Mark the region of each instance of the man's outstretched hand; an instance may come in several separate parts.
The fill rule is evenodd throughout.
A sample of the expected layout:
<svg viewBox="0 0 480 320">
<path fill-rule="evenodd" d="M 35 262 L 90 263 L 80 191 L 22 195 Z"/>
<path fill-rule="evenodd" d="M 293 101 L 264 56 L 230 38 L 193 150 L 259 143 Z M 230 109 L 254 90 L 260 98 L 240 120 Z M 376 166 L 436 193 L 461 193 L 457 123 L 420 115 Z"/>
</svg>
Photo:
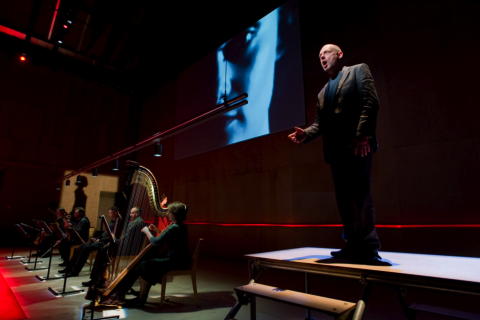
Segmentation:
<svg viewBox="0 0 480 320">
<path fill-rule="evenodd" d="M 304 129 L 298 127 L 294 127 L 294 132 L 288 135 L 288 138 L 293 142 L 298 144 L 303 142 L 306 138 L 307 136 Z"/>
</svg>

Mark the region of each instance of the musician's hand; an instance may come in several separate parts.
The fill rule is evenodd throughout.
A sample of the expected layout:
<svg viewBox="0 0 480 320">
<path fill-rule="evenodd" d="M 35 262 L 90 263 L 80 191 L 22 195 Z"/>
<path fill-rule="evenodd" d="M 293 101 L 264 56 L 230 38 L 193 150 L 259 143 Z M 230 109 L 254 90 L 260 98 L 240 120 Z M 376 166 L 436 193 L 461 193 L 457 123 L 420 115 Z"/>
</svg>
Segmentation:
<svg viewBox="0 0 480 320">
<path fill-rule="evenodd" d="M 165 196 L 161 202 L 160 205 L 162 208 L 165 208 L 167 204 L 168 200 L 169 199 Z"/>
<path fill-rule="evenodd" d="M 142 228 L 141 231 L 143 233 L 147 234 L 148 231 L 149 233 L 149 228 L 150 227 L 146 226 Z"/>
<path fill-rule="evenodd" d="M 368 155 L 371 151 L 371 148 L 368 140 L 370 139 L 367 137 L 361 137 L 355 142 L 354 149 L 354 155 L 357 156 L 364 157 Z"/>
<path fill-rule="evenodd" d="M 159 229 L 154 224 L 150 224 L 148 228 L 149 228 L 149 230 L 155 233 L 159 233 Z"/>
<path fill-rule="evenodd" d="M 293 142 L 299 144 L 303 142 L 306 138 L 307 136 L 304 129 L 298 127 L 294 127 L 294 132 L 288 135 L 288 138 Z"/>
</svg>

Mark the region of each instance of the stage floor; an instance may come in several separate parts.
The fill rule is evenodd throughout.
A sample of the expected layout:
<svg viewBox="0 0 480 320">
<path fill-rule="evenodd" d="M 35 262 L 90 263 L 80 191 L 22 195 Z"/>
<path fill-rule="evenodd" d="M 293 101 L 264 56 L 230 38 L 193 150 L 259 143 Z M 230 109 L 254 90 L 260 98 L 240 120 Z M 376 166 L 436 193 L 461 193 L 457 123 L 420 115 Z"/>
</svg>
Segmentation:
<svg viewBox="0 0 480 320">
<path fill-rule="evenodd" d="M 171 302 L 163 305 L 160 304 L 160 285 L 153 286 L 147 305 L 143 309 L 125 309 L 125 315 L 131 320 L 188 319 L 202 320 L 223 319 L 236 301 L 232 289 L 249 281 L 247 260 L 227 260 L 202 257 L 199 264 L 198 281 L 199 296 L 197 305 L 191 296 L 192 290 L 189 276 L 176 278 L 167 287 L 167 295 Z M 19 261 L 9 261 L 2 259 L 0 263 L 0 271 L 27 315 L 28 319 L 37 320 L 80 320 L 82 306 L 88 302 L 82 294 L 56 298 L 47 290 L 49 286 L 60 289 L 62 285 L 62 280 L 40 281 L 34 275 L 46 276 L 46 270 L 29 272 Z M 379 286 L 373 290 L 364 319 L 375 320 L 400 320 L 405 319 L 396 300 L 396 293 L 389 288 Z M 257 319 L 266 320 L 286 319 L 291 320 L 303 320 L 305 313 L 303 309 L 263 299 L 258 299 L 257 308 Z M 349 295 L 355 297 L 357 293 L 358 281 L 355 280 L 313 275 L 311 281 L 313 290 L 347 300 L 345 296 L 345 286 L 351 289 Z M 317 265 L 312 259 L 316 260 L 328 257 L 330 249 L 314 248 L 322 251 L 311 252 L 307 247 L 292 250 L 285 250 L 249 255 L 248 258 L 260 255 L 267 260 L 274 257 L 282 259 L 301 259 L 303 265 Z M 458 295 L 446 294 L 437 295 L 419 290 L 411 292 L 417 297 L 435 302 L 441 302 L 446 306 L 457 306 L 463 310 L 474 312 L 478 296 L 473 299 L 466 295 L 460 301 L 456 301 Z M 302 286 L 303 277 L 301 273 L 282 270 L 273 270 L 265 274 L 265 278 L 276 281 L 276 285 L 289 288 L 298 285 Z M 394 267 L 367 267 L 376 269 L 390 268 L 389 273 L 408 272 L 407 260 L 396 259 L 402 253 L 382 253 L 382 256 L 394 262 Z M 68 286 L 79 286 L 82 281 L 88 280 L 89 269 L 87 265 L 78 277 L 68 279 Z M 242 308 L 235 318 L 239 320 L 250 319 L 249 308 Z M 336 269 L 359 270 L 366 268 L 359 265 L 347 265 L 343 266 L 332 266 Z M 417 320 L 447 319 L 422 313 Z M 429 256 L 432 263 L 442 258 L 465 259 L 462 257 Z M 469 274 L 478 275 L 478 273 L 467 269 L 460 272 L 465 274 L 463 279 L 471 279 Z M 59 258 L 54 255 L 53 268 L 54 274 L 58 269 Z M 314 313 L 316 320 L 332 319 L 321 314 Z M 430 271 L 426 266 L 411 272 L 421 273 Z M 11 254 L 7 249 L 0 252 L 2 257 Z M 416 255 L 412 255 L 412 265 L 417 264 Z M 431 270 L 440 273 L 447 272 L 440 270 Z M 314 257 L 307 257 L 313 253 Z M 441 269 L 440 265 L 435 269 Z"/>
</svg>

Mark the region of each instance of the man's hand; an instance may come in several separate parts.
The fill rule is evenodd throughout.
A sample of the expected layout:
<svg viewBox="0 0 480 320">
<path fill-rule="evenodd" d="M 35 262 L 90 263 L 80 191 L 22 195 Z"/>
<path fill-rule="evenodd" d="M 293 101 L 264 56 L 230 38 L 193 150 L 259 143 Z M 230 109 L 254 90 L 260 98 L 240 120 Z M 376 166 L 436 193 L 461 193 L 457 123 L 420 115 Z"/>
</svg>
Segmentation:
<svg viewBox="0 0 480 320">
<path fill-rule="evenodd" d="M 149 230 L 153 232 L 158 234 L 159 233 L 159 229 L 154 224 L 150 224 L 148 227 Z"/>
<path fill-rule="evenodd" d="M 298 127 L 294 127 L 294 132 L 288 135 L 288 138 L 293 142 L 298 144 L 303 142 L 306 138 L 307 136 L 304 129 Z"/>
<path fill-rule="evenodd" d="M 368 140 L 370 139 L 367 137 L 361 137 L 355 142 L 354 149 L 354 155 L 357 156 L 364 157 L 368 155 L 371 151 L 371 148 Z"/>
</svg>

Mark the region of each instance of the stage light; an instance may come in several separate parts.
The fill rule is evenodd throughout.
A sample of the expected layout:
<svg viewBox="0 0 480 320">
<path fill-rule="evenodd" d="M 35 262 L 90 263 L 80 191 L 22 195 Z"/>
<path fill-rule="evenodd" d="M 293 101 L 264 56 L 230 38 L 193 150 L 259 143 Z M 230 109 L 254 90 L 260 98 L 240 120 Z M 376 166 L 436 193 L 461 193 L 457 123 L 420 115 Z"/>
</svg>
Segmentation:
<svg viewBox="0 0 480 320">
<path fill-rule="evenodd" d="M 70 186 L 70 181 L 68 178 L 65 182 L 65 184 L 66 186 Z"/>
<path fill-rule="evenodd" d="M 114 161 L 114 165 L 113 166 L 112 171 L 119 171 L 120 169 L 120 163 L 119 159 L 115 159 Z"/>
<path fill-rule="evenodd" d="M 153 156 L 156 157 L 161 157 L 163 153 L 163 146 L 160 142 L 156 142 L 154 145 L 154 151 Z"/>
<path fill-rule="evenodd" d="M 68 29 L 69 26 L 67 24 L 63 24 L 63 27 L 64 29 Z"/>
<path fill-rule="evenodd" d="M 94 177 L 98 176 L 98 168 L 93 168 L 92 171 L 92 176 Z"/>
<path fill-rule="evenodd" d="M 23 63 L 28 61 L 28 57 L 26 53 L 23 53 L 19 55 L 19 61 Z"/>
<path fill-rule="evenodd" d="M 63 44 L 63 41 L 61 40 L 57 40 L 58 45 L 59 44 Z"/>
</svg>

